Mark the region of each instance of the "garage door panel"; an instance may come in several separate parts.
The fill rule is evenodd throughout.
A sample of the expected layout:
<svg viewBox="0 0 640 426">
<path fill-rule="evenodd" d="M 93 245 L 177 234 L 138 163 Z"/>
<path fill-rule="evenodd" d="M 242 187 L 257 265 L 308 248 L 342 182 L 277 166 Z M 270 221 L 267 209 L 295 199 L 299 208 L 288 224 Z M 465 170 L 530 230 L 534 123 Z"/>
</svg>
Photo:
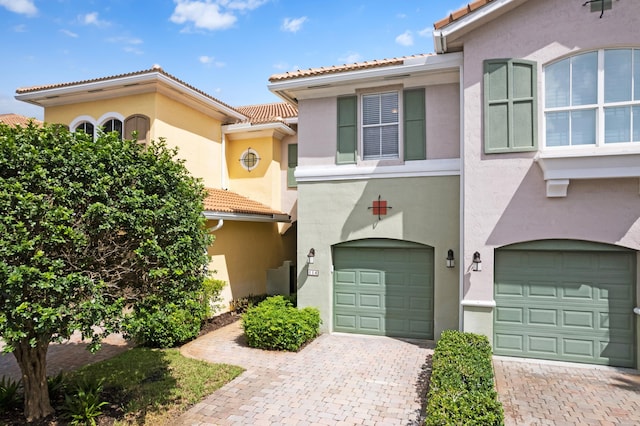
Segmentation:
<svg viewBox="0 0 640 426">
<path fill-rule="evenodd" d="M 494 294 L 497 305 L 494 312 L 494 350 L 496 354 L 631 367 L 635 366 L 635 320 L 632 314 L 635 298 L 635 254 L 630 252 L 503 250 L 496 251 L 496 270 Z"/>
<path fill-rule="evenodd" d="M 433 338 L 433 250 L 424 248 L 402 248 L 336 247 L 334 254 L 334 330 L 348 332 L 406 337 Z M 341 274 L 346 271 L 350 272 L 345 278 Z"/>
</svg>

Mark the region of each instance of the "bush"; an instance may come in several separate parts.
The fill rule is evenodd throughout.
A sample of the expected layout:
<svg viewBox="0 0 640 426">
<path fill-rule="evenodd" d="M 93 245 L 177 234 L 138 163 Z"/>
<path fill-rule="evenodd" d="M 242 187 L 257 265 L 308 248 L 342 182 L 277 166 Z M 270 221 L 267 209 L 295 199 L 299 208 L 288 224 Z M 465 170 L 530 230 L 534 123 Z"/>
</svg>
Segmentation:
<svg viewBox="0 0 640 426">
<path fill-rule="evenodd" d="M 257 307 L 249 308 L 242 317 L 244 331 L 249 346 L 262 349 L 296 351 L 303 345 L 316 337 L 319 332 L 320 319 L 319 310 L 312 308 L 296 309 L 291 303 L 282 296 L 273 296 L 260 303 Z"/>
<path fill-rule="evenodd" d="M 69 419 L 71 425 L 96 425 L 96 419 L 102 414 L 101 409 L 107 402 L 101 400 L 101 395 L 103 388 L 103 380 L 97 382 L 87 381 L 78 383 L 74 393 L 70 395 L 65 395 L 65 401 L 62 408 L 62 414 L 63 418 Z"/>
<path fill-rule="evenodd" d="M 210 318 L 214 316 L 221 307 L 220 303 L 222 300 L 221 295 L 222 289 L 226 286 L 226 281 L 210 278 L 204 279 L 202 295 L 202 301 L 204 313 L 204 318 Z"/>
<path fill-rule="evenodd" d="M 0 380 L 0 412 L 21 406 L 22 402 L 21 385 L 21 380 L 15 381 L 7 377 L 3 376 Z"/>
<path fill-rule="evenodd" d="M 242 314 L 246 312 L 250 308 L 254 307 L 263 301 L 268 297 L 266 294 L 256 295 L 250 295 L 248 296 L 234 299 L 231 303 L 231 309 L 238 314 Z"/>
<path fill-rule="evenodd" d="M 487 337 L 471 333 L 449 330 L 443 332 L 435 350 L 432 361 L 432 371 L 428 396 L 426 425 L 504 425 L 503 409 L 494 387 L 491 349 Z"/>
<path fill-rule="evenodd" d="M 136 305 L 133 312 L 127 319 L 124 326 L 126 336 L 134 338 L 140 345 L 159 348 L 170 348 L 194 338 L 199 334 L 205 313 L 204 306 L 198 294 L 194 294 L 182 303 L 169 302 L 158 296 L 150 296 Z"/>
</svg>

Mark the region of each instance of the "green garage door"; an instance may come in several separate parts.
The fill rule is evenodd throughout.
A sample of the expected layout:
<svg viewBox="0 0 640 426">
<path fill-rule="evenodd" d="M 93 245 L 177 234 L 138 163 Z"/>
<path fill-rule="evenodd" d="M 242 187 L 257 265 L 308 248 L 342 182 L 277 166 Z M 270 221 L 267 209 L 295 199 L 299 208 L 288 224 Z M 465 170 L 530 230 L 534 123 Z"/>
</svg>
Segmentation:
<svg viewBox="0 0 640 426">
<path fill-rule="evenodd" d="M 360 246 L 339 246 L 334 249 L 334 330 L 341 332 L 429 339 L 433 339 L 433 249 L 416 244 L 382 240 L 364 240 L 359 242 Z M 401 245 L 401 247 L 384 247 L 385 244 Z"/>
<path fill-rule="evenodd" d="M 634 367 L 635 352 L 634 318 L 635 252 L 613 249 L 608 246 L 585 243 L 563 241 L 551 243 L 541 242 L 518 245 L 496 251 L 495 268 L 495 280 L 494 353 L 503 355 L 629 367 Z M 552 246 L 558 250 L 544 250 Z"/>
</svg>

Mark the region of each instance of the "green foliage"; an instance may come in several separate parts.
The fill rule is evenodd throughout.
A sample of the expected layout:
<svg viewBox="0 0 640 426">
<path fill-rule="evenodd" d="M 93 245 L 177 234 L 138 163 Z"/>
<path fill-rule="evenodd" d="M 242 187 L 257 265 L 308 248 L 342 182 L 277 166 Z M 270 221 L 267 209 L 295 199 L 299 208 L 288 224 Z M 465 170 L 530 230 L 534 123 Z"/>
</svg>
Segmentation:
<svg viewBox="0 0 640 426">
<path fill-rule="evenodd" d="M 120 328 L 124 310 L 153 295 L 160 300 L 183 307 L 183 300 L 201 290 L 208 262 L 206 250 L 211 241 L 205 229 L 202 203 L 205 193 L 202 184 L 190 176 L 183 162 L 176 160 L 177 151 L 161 140 L 144 147 L 134 141 L 121 140 L 117 133 L 103 134 L 94 141 L 86 135 L 71 133 L 61 125 L 32 126 L 24 127 L 0 126 L 0 290 L 0 335 L 6 343 L 4 350 L 10 353 L 18 346 L 31 349 L 32 357 L 44 362 L 44 350 L 35 355 L 36 345 L 67 338 L 76 330 L 80 330 L 85 338 L 92 338 L 91 350 L 97 349 L 101 337 Z M 30 398 L 29 389 L 25 388 L 25 398 Z M 29 376 L 34 371 L 22 371 Z"/>
<path fill-rule="evenodd" d="M 21 384 L 20 380 L 16 381 L 4 376 L 0 380 L 0 411 L 3 411 L 18 407 L 22 404 L 22 396 L 20 392 Z"/>
<path fill-rule="evenodd" d="M 67 379 L 62 371 L 56 375 L 47 377 L 47 381 L 48 391 L 51 399 L 55 400 L 64 396 L 66 392 L 68 384 Z"/>
<path fill-rule="evenodd" d="M 248 309 L 246 313 L 242 316 L 244 332 L 249 346 L 263 349 L 295 351 L 299 350 L 302 345 L 318 336 L 320 321 L 319 310 L 312 308 L 296 309 L 290 301 L 281 296 L 274 296 L 268 298 L 256 306 Z"/>
<path fill-rule="evenodd" d="M 250 295 L 248 296 L 234 299 L 231 303 L 232 307 L 232 310 L 239 314 L 245 313 L 248 309 L 257 305 L 268 297 L 266 294 L 254 295 Z"/>
<path fill-rule="evenodd" d="M 102 414 L 101 408 L 109 403 L 102 400 L 101 395 L 103 388 L 103 380 L 95 381 L 84 380 L 77 384 L 74 393 L 65 395 L 65 400 L 62 409 L 62 414 L 63 418 L 69 419 L 71 425 L 88 425 L 95 426 L 97 418 Z"/>
<path fill-rule="evenodd" d="M 205 316 L 205 307 L 199 299 L 201 295 L 193 292 L 190 298 L 185 300 L 181 303 L 168 302 L 162 298 L 152 295 L 136 305 L 134 312 L 128 318 L 125 324 L 126 336 L 134 338 L 140 345 L 158 348 L 168 348 L 187 341 L 197 336 L 200 330 L 202 321 Z"/>
<path fill-rule="evenodd" d="M 491 348 L 486 336 L 449 330 L 443 332 L 435 350 L 432 361 L 432 374 L 430 380 L 427 409 L 426 425 L 502 425 L 504 421 L 503 409 L 494 387 Z"/>
<path fill-rule="evenodd" d="M 205 318 L 210 318 L 214 316 L 221 307 L 220 302 L 222 301 L 221 292 L 227 283 L 225 281 L 211 278 L 206 278 L 203 283 L 203 287 L 202 302 L 205 313 Z"/>
</svg>

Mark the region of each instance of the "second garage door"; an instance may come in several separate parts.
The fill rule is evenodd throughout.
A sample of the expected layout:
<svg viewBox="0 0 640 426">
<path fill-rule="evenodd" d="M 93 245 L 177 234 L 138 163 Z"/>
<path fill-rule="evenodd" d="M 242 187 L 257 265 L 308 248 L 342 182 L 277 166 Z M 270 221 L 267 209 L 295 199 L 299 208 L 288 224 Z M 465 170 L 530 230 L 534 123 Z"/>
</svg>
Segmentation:
<svg viewBox="0 0 640 426">
<path fill-rule="evenodd" d="M 617 250 L 608 246 L 574 242 L 557 242 L 523 245 L 496 251 L 495 294 L 496 308 L 494 322 L 494 350 L 496 354 L 629 367 L 634 367 L 635 351 L 634 318 L 635 252 Z M 548 250 L 554 246 L 565 249 Z"/>
<path fill-rule="evenodd" d="M 342 332 L 428 339 L 433 339 L 433 248 L 410 243 L 394 242 L 401 247 L 379 247 L 380 241 L 361 241 L 357 247 L 341 246 L 334 248 L 334 330 Z M 369 243 L 374 247 L 365 247 Z"/>
</svg>

